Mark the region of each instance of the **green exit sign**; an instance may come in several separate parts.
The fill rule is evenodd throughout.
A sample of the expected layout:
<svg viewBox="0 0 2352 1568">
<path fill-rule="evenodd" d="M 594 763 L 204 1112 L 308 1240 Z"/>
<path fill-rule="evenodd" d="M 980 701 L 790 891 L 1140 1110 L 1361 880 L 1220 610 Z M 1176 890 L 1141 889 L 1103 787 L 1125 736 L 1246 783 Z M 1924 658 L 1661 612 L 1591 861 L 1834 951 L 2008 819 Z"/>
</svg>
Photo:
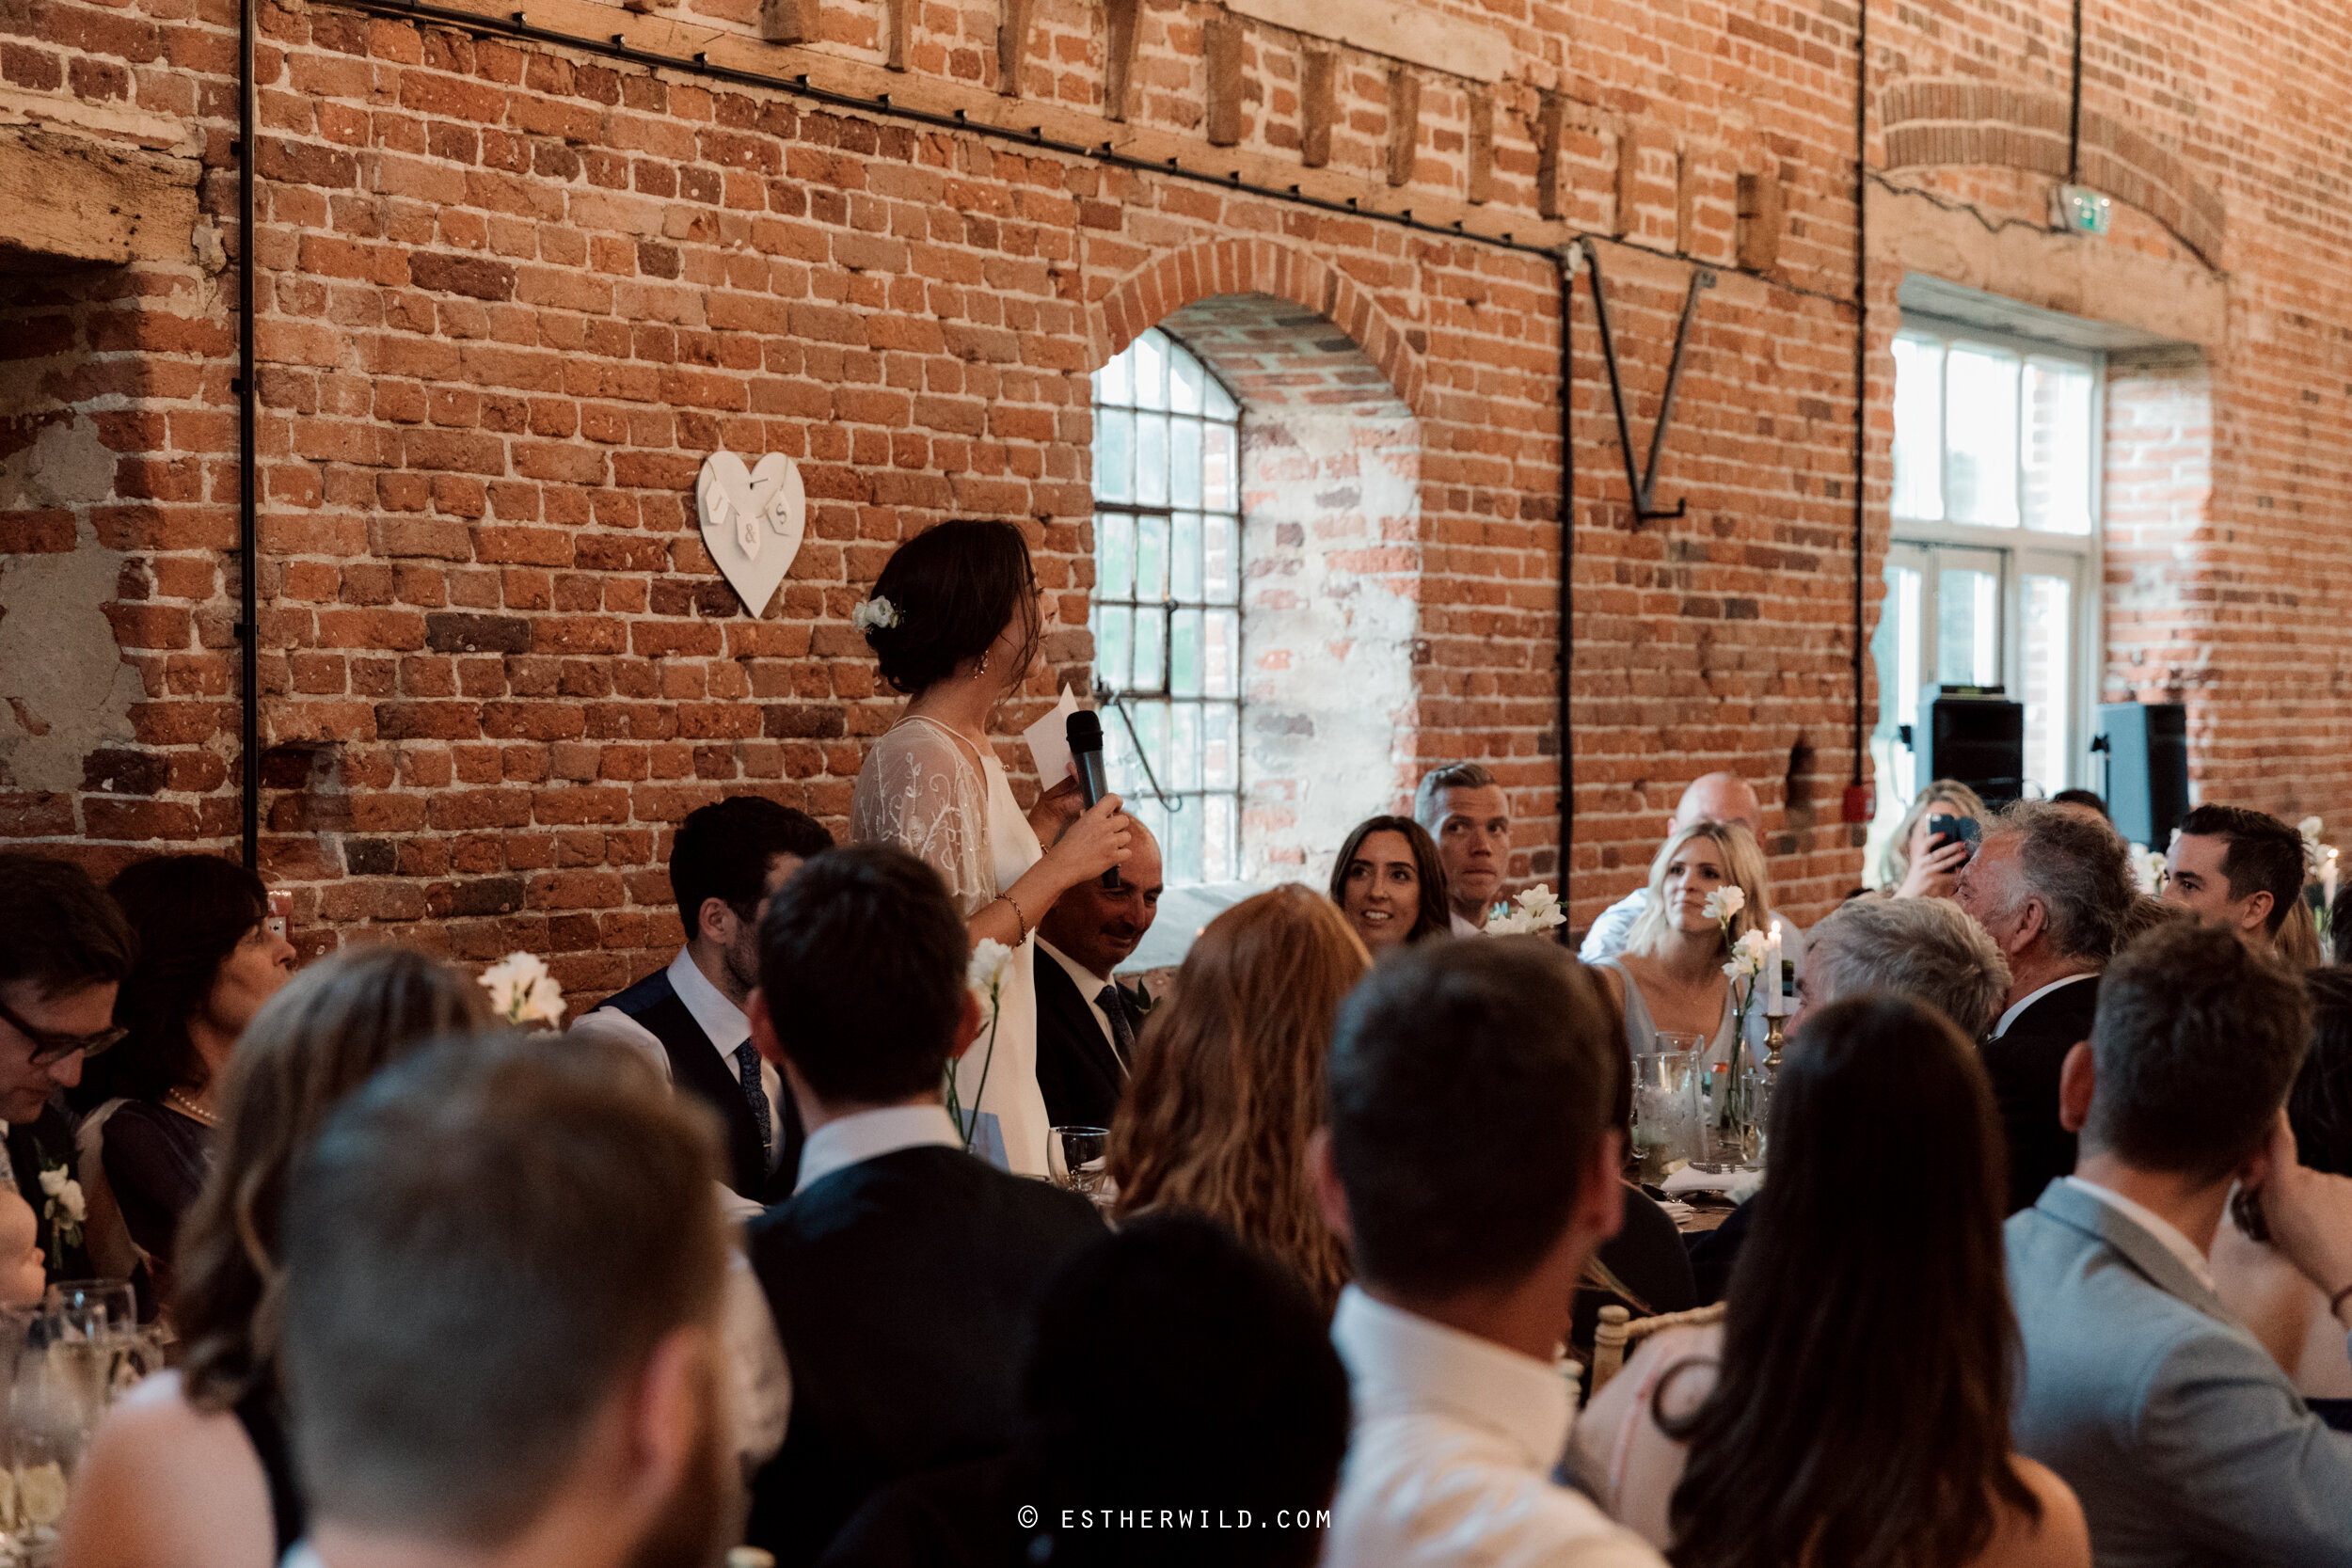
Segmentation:
<svg viewBox="0 0 2352 1568">
<path fill-rule="evenodd" d="M 2092 189 L 2077 185 L 2060 185 L 2052 194 L 2052 224 L 2056 227 L 2078 233 L 2104 236 L 2109 231 L 2112 203 L 2110 198 Z"/>
</svg>

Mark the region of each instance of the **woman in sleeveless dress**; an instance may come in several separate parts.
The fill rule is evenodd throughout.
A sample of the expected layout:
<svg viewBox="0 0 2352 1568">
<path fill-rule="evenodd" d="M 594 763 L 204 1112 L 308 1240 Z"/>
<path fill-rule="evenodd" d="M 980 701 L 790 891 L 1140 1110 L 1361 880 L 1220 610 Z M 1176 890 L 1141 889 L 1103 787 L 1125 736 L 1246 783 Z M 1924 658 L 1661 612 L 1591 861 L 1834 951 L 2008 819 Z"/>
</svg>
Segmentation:
<svg viewBox="0 0 2352 1568">
<path fill-rule="evenodd" d="M 1025 816 L 1013 796 L 988 733 L 990 718 L 1041 663 L 1044 610 L 1026 545 L 1016 526 L 996 521 L 949 521 L 910 540 L 892 556 L 855 619 L 878 657 L 883 681 L 911 698 L 898 721 L 869 749 L 856 783 L 852 809 L 852 840 L 899 845 L 936 869 L 965 916 L 974 941 L 993 940 L 1011 949 L 994 1025 L 949 1069 L 960 1107 L 968 1115 L 993 1116 L 1008 1168 L 1018 1174 L 1046 1174 L 1048 1119 L 1037 1080 L 1033 932 L 1063 891 L 1120 864 L 1130 855 L 1130 822 L 1114 795 L 1083 814 L 1075 780 L 1052 781 L 1035 810 Z M 973 1148 L 981 1152 L 986 1124 L 975 1121 Z"/>
<path fill-rule="evenodd" d="M 1721 923 L 1705 912 L 1708 896 L 1723 887 L 1737 887 L 1744 896 L 1743 908 L 1730 921 L 1730 937 L 1771 927 L 1770 890 L 1762 855 L 1752 834 L 1741 825 L 1703 821 L 1671 834 L 1652 863 L 1646 902 L 1620 956 L 1595 966 L 1624 1018 L 1629 1049 L 1635 1055 L 1654 1051 L 1661 1030 L 1700 1036 L 1707 1043 L 1708 1065 L 1727 1059 L 1733 1009 L 1731 983 L 1724 973 L 1727 944 Z M 1750 1011 L 1750 1033 L 1757 1034 L 1763 1010 L 1760 992 Z"/>
</svg>

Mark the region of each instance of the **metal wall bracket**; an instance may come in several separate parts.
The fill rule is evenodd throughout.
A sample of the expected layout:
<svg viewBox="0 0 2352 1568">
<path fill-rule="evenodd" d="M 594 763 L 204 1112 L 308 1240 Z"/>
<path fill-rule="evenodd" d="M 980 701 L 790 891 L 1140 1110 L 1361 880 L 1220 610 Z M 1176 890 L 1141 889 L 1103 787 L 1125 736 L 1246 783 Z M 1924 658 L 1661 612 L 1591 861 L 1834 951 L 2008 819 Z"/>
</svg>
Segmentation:
<svg viewBox="0 0 2352 1568">
<path fill-rule="evenodd" d="M 1692 269 L 1677 328 L 1667 381 L 1654 429 L 1645 467 L 1637 475 L 1635 456 L 1597 246 L 1589 238 L 1579 242 L 1586 261 L 1624 463 L 1637 523 L 1685 515 L 1687 500 L 1677 500 L 1670 510 L 1653 505 L 1655 487 L 1676 402 L 1688 338 L 1701 291 L 1716 287 L 1716 274 L 1708 268 Z"/>
</svg>

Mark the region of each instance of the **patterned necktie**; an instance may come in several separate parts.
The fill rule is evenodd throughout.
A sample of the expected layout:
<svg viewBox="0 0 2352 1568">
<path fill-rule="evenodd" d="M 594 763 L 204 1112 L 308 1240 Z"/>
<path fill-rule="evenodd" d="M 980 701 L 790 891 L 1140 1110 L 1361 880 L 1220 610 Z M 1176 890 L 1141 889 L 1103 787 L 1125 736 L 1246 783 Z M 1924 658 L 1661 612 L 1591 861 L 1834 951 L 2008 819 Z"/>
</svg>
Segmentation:
<svg viewBox="0 0 2352 1568">
<path fill-rule="evenodd" d="M 1134 1043 L 1132 1031 L 1116 983 L 1105 987 L 1095 1000 L 1108 1022 L 1111 1030 L 1115 1054 L 1124 1074 L 1128 1069 Z"/>
<path fill-rule="evenodd" d="M 747 1039 L 736 1049 L 734 1057 L 739 1067 L 742 1087 L 755 1121 L 764 1158 L 773 1159 L 773 1140 L 771 1107 L 762 1081 L 759 1057 L 754 1044 Z"/>
</svg>

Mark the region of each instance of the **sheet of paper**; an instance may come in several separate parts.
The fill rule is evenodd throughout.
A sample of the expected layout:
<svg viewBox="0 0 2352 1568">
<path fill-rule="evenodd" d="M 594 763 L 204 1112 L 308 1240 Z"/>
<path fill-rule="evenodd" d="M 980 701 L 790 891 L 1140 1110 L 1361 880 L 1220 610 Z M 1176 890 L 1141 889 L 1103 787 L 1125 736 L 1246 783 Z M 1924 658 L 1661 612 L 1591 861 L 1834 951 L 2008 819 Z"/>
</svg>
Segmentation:
<svg viewBox="0 0 2352 1568">
<path fill-rule="evenodd" d="M 1065 687 L 1058 704 L 1046 715 L 1023 733 L 1041 785 L 1049 790 L 1070 775 L 1072 758 L 1067 737 L 1067 719 L 1081 707 L 1073 692 Z"/>
</svg>

